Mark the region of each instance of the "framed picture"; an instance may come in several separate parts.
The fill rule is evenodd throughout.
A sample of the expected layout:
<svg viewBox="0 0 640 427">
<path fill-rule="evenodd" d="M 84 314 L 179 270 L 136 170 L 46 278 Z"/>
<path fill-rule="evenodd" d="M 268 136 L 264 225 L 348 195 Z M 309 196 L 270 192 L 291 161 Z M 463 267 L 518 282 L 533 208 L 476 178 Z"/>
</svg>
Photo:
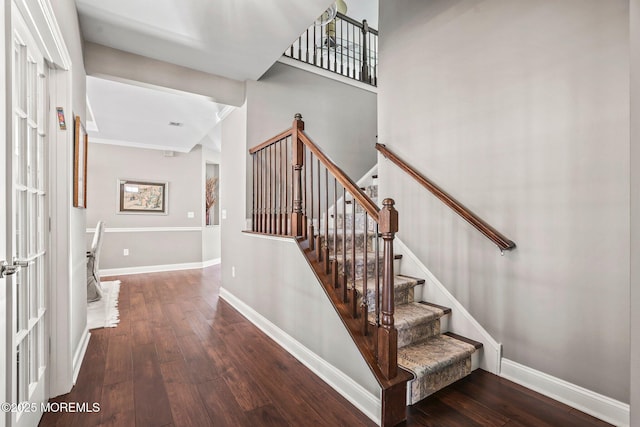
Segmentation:
<svg viewBox="0 0 640 427">
<path fill-rule="evenodd" d="M 74 137 L 74 162 L 73 185 L 73 207 L 86 208 L 87 204 L 87 160 L 88 136 L 79 116 L 75 116 Z"/>
<path fill-rule="evenodd" d="M 168 182 L 155 182 L 119 179 L 118 182 L 118 213 L 129 214 L 167 214 Z"/>
</svg>

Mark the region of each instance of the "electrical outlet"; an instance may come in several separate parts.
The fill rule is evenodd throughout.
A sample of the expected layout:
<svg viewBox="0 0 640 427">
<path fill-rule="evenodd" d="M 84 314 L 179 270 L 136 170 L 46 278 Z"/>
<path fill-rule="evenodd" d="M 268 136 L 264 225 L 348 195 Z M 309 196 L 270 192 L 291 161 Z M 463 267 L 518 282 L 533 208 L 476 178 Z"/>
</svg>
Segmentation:
<svg viewBox="0 0 640 427">
<path fill-rule="evenodd" d="M 129 256 L 129 249 L 125 249 L 127 248 L 123 249 L 123 256 Z"/>
<path fill-rule="evenodd" d="M 191 211 L 189 212 L 187 212 L 187 217 L 189 218 L 193 218 L 195 217 L 195 213 Z"/>
<path fill-rule="evenodd" d="M 232 266 L 231 269 L 231 274 L 233 278 L 234 276 L 234 279 L 236 275 L 235 266 Z"/>
</svg>

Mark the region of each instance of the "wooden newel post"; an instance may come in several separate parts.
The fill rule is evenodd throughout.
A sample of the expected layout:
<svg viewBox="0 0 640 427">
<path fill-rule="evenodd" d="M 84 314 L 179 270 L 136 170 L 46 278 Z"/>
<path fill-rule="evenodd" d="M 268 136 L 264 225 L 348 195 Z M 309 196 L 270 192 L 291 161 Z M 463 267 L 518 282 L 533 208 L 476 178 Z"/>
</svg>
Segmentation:
<svg viewBox="0 0 640 427">
<path fill-rule="evenodd" d="M 393 244 L 393 240 L 398 229 L 398 213 L 394 207 L 395 203 L 393 199 L 387 198 L 383 200 L 383 206 L 379 213 L 379 228 L 383 241 L 383 277 L 382 294 L 381 317 L 380 325 L 377 332 L 378 342 L 378 363 L 384 375 L 389 379 L 394 378 L 397 374 L 397 331 L 394 325 L 394 270 L 393 265 L 394 259 Z"/>
<path fill-rule="evenodd" d="M 297 113 L 295 116 L 292 127 L 292 155 L 293 177 L 293 211 L 291 217 L 291 234 L 294 236 L 303 236 L 304 234 L 302 205 L 303 193 L 301 175 L 302 177 L 302 169 L 304 165 L 304 145 L 299 138 L 299 132 L 305 129 L 301 114 Z"/>
</svg>

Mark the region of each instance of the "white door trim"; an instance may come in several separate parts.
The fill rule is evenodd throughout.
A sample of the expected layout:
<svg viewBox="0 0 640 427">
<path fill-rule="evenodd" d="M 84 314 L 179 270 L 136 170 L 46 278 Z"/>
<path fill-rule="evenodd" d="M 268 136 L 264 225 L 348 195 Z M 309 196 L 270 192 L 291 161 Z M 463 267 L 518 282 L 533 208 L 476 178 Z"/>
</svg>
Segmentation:
<svg viewBox="0 0 640 427">
<path fill-rule="evenodd" d="M 49 310 L 51 331 L 49 396 L 56 396 L 69 392 L 73 385 L 73 358 L 71 342 L 71 293 L 70 237 L 71 181 L 71 160 L 72 132 L 59 129 L 57 122 L 51 121 L 50 126 L 50 187 L 51 249 L 50 265 L 51 277 L 51 289 Z M 54 108 L 58 106 L 63 107 L 67 123 L 72 123 L 70 72 L 51 70 L 50 78 L 51 102 Z"/>
<path fill-rule="evenodd" d="M 50 244 L 50 289 L 48 313 L 49 313 L 50 335 L 49 385 L 48 396 L 55 396 L 69 392 L 73 384 L 73 356 L 71 346 L 71 300 L 70 231 L 70 163 L 73 134 L 71 123 L 73 123 L 72 110 L 72 60 L 49 0 L 12 0 L 25 19 L 26 23 L 44 55 L 51 65 L 50 82 L 50 100 L 51 114 L 55 113 L 55 107 L 63 107 L 67 123 L 67 130 L 60 130 L 56 119 L 49 119 L 49 194 L 51 223 L 56 225 L 51 227 Z M 11 83 L 10 67 L 7 72 L 5 86 Z M 11 121 L 7 125 L 7 134 L 11 136 Z M 10 31 L 5 31 L 5 47 L 7 42 Z M 5 121 L 10 112 L 5 111 Z"/>
<path fill-rule="evenodd" d="M 3 89 L 0 93 L 0 134 L 3 140 L 0 144 L 0 164 L 2 168 L 0 179 L 0 200 L 5 201 L 7 196 L 6 185 L 11 182 L 8 175 L 9 171 L 5 170 L 6 160 L 6 151 L 11 148 L 6 143 L 12 139 L 11 119 L 12 115 L 11 94 L 12 87 L 11 80 L 11 62 L 7 53 L 12 51 L 12 42 L 10 21 L 11 11 L 11 2 L 4 2 L 0 10 L 0 31 L 3 36 L 3 42 L 0 48 L 0 80 L 3 84 Z M 7 339 L 11 328 L 4 321 L 7 317 L 7 301 L 11 301 L 7 297 L 8 283 L 7 279 L 0 279 L 0 318 L 2 322 L 0 333 L 0 402 L 9 402 L 11 378 L 10 376 L 11 358 L 6 355 L 10 344 Z M 4 202 L 0 217 L 0 260 L 6 260 L 7 255 L 6 232 L 7 203 Z M 0 413 L 0 427 L 4 427 L 8 424 L 10 413 Z"/>
</svg>

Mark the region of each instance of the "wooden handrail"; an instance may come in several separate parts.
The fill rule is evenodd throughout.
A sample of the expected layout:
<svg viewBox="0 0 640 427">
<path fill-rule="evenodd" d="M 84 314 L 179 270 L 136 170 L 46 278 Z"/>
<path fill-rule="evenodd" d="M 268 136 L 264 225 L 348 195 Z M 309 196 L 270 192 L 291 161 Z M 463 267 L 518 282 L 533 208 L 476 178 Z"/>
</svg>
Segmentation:
<svg viewBox="0 0 640 427">
<path fill-rule="evenodd" d="M 511 250 L 515 248 L 516 244 L 487 223 L 447 193 L 400 158 L 383 144 L 376 143 L 376 149 L 400 168 L 412 177 L 439 199 L 493 242 L 502 250 Z"/>
<path fill-rule="evenodd" d="M 299 137 L 305 145 L 321 162 L 338 181 L 366 211 L 375 222 L 379 222 L 379 208 L 360 188 L 352 179 L 348 176 L 331 160 L 323 152 L 303 131 L 300 131 Z"/>
<path fill-rule="evenodd" d="M 287 137 L 291 136 L 293 130 L 294 129 L 290 128 L 283 131 L 277 135 L 262 143 L 249 149 L 249 154 L 253 154 L 272 144 L 281 140 Z"/>
</svg>

